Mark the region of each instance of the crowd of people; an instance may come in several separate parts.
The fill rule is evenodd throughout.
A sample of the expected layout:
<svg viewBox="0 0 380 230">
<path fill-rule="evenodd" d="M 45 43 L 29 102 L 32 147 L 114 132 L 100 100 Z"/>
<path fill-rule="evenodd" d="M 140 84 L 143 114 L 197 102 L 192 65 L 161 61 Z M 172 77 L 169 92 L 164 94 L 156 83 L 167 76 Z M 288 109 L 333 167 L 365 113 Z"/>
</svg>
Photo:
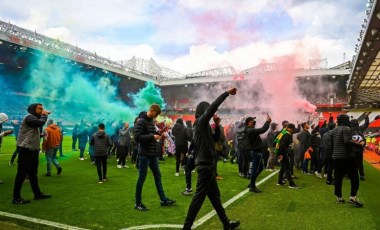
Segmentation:
<svg viewBox="0 0 380 230">
<path fill-rule="evenodd" d="M 222 119 L 216 112 L 226 98 L 237 93 L 236 87 L 223 92 L 212 104 L 204 101 L 198 104 L 195 111 L 195 123 L 178 118 L 173 126 L 155 121 L 162 111 L 158 104 L 152 104 L 147 112 L 141 112 L 132 125 L 127 122 L 105 123 L 101 119 L 88 126 L 83 118 L 79 124 L 74 126 L 72 133 L 72 151 L 79 151 L 79 160 L 85 160 L 85 149 L 89 152 L 91 163 L 96 165 L 99 185 L 107 181 L 107 159 L 114 156 L 118 159 L 117 168 L 128 168 L 126 161 L 127 157 L 131 157 L 131 162 L 138 170 L 135 197 L 135 209 L 141 211 L 149 210 L 142 202 L 142 192 L 148 169 L 152 171 L 161 206 L 172 206 L 177 202 L 167 197 L 162 184 L 159 163 L 166 156 L 173 156 L 177 160 L 173 170 L 174 176 L 179 176 L 180 169 L 184 169 L 186 187 L 182 195 L 193 195 L 185 221 L 183 229 L 190 229 L 207 195 L 226 229 L 235 229 L 241 222 L 229 220 L 222 205 L 217 180 L 224 179 L 218 171 L 218 162 L 230 162 L 237 165 L 237 175 L 249 179 L 248 186 L 250 193 L 262 193 L 255 182 L 263 169 L 273 172 L 279 169 L 277 186 L 285 186 L 288 182 L 291 189 L 301 188 L 294 182 L 298 179 L 294 170 L 299 170 L 305 175 L 315 175 L 318 179 L 326 178 L 326 185 L 335 185 L 336 203 L 344 203 L 342 191 L 342 180 L 347 175 L 351 181 L 351 191 L 348 202 L 359 207 L 364 206 L 356 196 L 359 188 L 359 180 L 365 180 L 363 164 L 363 154 L 366 143 L 363 132 L 369 125 L 368 113 L 365 114 L 365 122 L 360 126 L 358 120 L 352 119 L 346 114 L 341 114 L 335 118 L 330 114 L 329 120 L 315 125 L 309 117 L 306 122 L 292 123 L 286 120 L 281 121 L 282 128 L 267 114 L 262 125 L 257 124 L 256 117 L 245 115 L 232 124 L 222 125 Z M 20 121 L 12 121 L 15 129 L 2 132 L 0 125 L 0 138 L 15 133 L 17 143 L 17 147 L 8 164 L 13 165 L 17 156 L 17 172 L 14 185 L 13 204 L 26 204 L 30 202 L 21 197 L 21 188 L 25 180 L 29 179 L 36 200 L 52 198 L 40 190 L 37 177 L 40 151 L 45 154 L 47 161 L 46 176 L 51 176 L 53 163 L 59 176 L 63 172 L 57 158 L 66 156 L 62 153 L 63 129 L 61 121 L 56 122 L 48 118 L 50 112 L 45 110 L 42 104 L 35 103 L 29 106 L 27 115 Z M 199 174 L 194 195 L 191 182 L 191 172 L 196 169 Z M 5 113 L 0 113 L 0 124 L 5 123 L 9 119 Z"/>
</svg>

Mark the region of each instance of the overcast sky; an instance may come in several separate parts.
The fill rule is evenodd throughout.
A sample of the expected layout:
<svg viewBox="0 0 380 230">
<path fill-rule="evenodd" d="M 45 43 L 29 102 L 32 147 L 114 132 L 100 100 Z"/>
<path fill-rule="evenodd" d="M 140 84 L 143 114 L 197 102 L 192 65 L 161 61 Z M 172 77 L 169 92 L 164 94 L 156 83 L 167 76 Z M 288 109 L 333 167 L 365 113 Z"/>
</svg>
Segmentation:
<svg viewBox="0 0 380 230">
<path fill-rule="evenodd" d="M 129 59 L 134 56 L 147 59 L 152 58 L 159 64 L 185 74 L 220 67 L 233 66 L 237 71 L 255 66 L 263 62 L 271 62 L 278 57 L 296 53 L 306 61 L 303 67 L 307 68 L 308 59 L 318 59 L 327 58 L 330 67 L 352 59 L 363 20 L 365 16 L 366 0 L 218 0 L 108 0 L 0 0 L 0 20 L 28 29 L 71 44 L 116 61 Z"/>
</svg>

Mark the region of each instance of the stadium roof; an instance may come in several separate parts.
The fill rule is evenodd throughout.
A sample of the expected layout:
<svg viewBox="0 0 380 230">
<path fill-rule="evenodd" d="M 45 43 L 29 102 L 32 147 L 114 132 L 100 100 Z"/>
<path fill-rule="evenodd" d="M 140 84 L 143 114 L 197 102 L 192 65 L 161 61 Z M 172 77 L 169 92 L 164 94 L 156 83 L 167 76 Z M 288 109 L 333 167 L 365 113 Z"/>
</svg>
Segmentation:
<svg viewBox="0 0 380 230">
<path fill-rule="evenodd" d="M 368 4 L 367 17 L 363 22 L 362 29 L 359 34 L 358 42 L 361 43 L 356 45 L 355 49 L 356 53 L 353 60 L 353 68 L 348 82 L 347 89 L 350 97 L 349 100 L 349 104 L 357 108 L 364 107 L 369 108 L 367 107 L 379 108 L 380 104 L 380 29 L 380 3 L 376 0 L 370 0 Z"/>
</svg>

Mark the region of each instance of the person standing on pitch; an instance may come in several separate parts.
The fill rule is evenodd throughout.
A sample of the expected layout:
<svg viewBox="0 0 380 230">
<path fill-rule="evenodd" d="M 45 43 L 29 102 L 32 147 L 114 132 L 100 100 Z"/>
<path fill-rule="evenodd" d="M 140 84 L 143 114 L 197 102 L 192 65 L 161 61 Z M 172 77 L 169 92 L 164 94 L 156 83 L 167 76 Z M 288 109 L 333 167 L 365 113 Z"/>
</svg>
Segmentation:
<svg viewBox="0 0 380 230">
<path fill-rule="evenodd" d="M 141 112 L 135 126 L 135 132 L 134 136 L 138 144 L 139 166 L 139 174 L 138 179 L 136 184 L 135 201 L 135 209 L 141 211 L 147 211 L 148 209 L 142 202 L 142 193 L 143 185 L 145 181 L 147 174 L 148 167 L 150 168 L 153 174 L 157 191 L 160 197 L 160 206 L 170 206 L 177 202 L 172 200 L 165 196 L 162 184 L 161 178 L 161 174 L 158 162 L 158 154 L 159 152 L 157 144 L 160 140 L 162 136 L 157 133 L 154 123 L 154 119 L 162 112 L 158 104 L 152 104 L 150 107 L 148 112 Z"/>
<path fill-rule="evenodd" d="M 215 164 L 216 153 L 212 133 L 211 127 L 209 123 L 211 119 L 216 112 L 218 108 L 229 95 L 235 95 L 237 91 L 237 88 L 232 88 L 220 95 L 211 105 L 207 102 L 204 101 L 199 103 L 196 108 L 195 117 L 196 118 L 193 129 L 194 133 L 194 137 L 193 137 L 196 154 L 195 164 L 197 165 L 197 170 L 198 176 L 196 190 L 195 194 L 189 207 L 183 228 L 185 230 L 190 230 L 197 215 L 207 195 L 224 226 L 224 229 L 235 229 L 240 225 L 240 221 L 230 221 L 227 216 L 221 202 L 220 193 L 216 179 Z"/>
<path fill-rule="evenodd" d="M 43 109 L 43 105 L 39 103 L 35 103 L 28 106 L 27 110 L 29 114 L 22 120 L 20 128 L 19 135 L 17 140 L 17 144 L 19 153 L 18 164 L 17 172 L 14 185 L 13 199 L 12 204 L 23 204 L 30 203 L 30 200 L 25 200 L 21 198 L 21 189 L 25 179 L 28 175 L 30 182 L 33 191 L 35 200 L 39 200 L 49 198 L 51 198 L 51 195 L 47 195 L 42 193 L 39 187 L 38 182 L 37 173 L 38 175 L 39 154 L 40 148 L 40 128 L 43 127 L 47 120 L 49 112 Z"/>
</svg>

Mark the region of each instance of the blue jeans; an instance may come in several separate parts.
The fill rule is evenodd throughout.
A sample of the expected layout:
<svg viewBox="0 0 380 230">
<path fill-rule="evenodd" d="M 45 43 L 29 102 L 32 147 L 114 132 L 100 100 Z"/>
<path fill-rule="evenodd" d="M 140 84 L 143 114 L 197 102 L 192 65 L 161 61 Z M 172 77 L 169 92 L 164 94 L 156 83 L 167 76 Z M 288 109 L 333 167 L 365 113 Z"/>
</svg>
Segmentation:
<svg viewBox="0 0 380 230">
<path fill-rule="evenodd" d="M 47 173 L 50 174 L 51 172 L 51 163 L 52 163 L 58 168 L 60 167 L 56 157 L 59 147 L 57 147 L 50 149 L 46 150 L 45 157 L 46 155 L 47 165 Z"/>
<path fill-rule="evenodd" d="M 256 187 L 256 183 L 255 185 L 256 180 L 259 175 L 263 170 L 264 164 L 263 159 L 263 155 L 261 151 L 250 151 L 250 160 L 252 163 L 252 169 L 250 181 L 249 187 L 252 188 Z"/>
<path fill-rule="evenodd" d="M 161 175 L 160 170 L 158 162 L 158 156 L 144 156 L 140 155 L 139 158 L 139 175 L 136 186 L 136 192 L 135 194 L 136 204 L 140 204 L 141 202 L 141 196 L 143 185 L 145 181 L 147 173 L 148 167 L 148 165 L 153 174 L 157 191 L 160 197 L 161 202 L 162 201 L 166 201 L 167 199 L 164 193 L 163 186 L 162 188 Z"/>
</svg>

